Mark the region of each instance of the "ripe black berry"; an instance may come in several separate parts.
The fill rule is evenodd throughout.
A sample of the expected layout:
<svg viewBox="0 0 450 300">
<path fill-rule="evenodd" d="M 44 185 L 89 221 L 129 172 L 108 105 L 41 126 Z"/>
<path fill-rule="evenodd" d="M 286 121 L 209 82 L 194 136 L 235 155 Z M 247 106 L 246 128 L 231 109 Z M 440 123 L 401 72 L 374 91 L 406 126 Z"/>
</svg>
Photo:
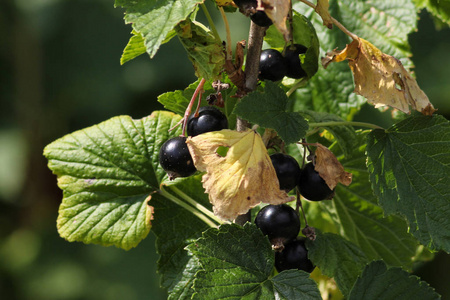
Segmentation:
<svg viewBox="0 0 450 300">
<path fill-rule="evenodd" d="M 313 201 L 318 201 L 332 198 L 334 194 L 334 190 L 331 190 L 326 183 L 324 179 L 320 177 L 319 173 L 314 170 L 314 165 L 311 163 L 306 164 L 301 173 L 299 182 L 298 186 L 301 195 L 307 199 Z"/>
<path fill-rule="evenodd" d="M 217 131 L 228 128 L 228 122 L 226 116 L 218 109 L 212 106 L 200 107 L 198 117 L 194 117 L 194 113 L 190 115 L 187 122 L 187 134 L 190 136 L 195 136 L 204 133 L 212 131 Z"/>
<path fill-rule="evenodd" d="M 282 244 L 297 237 L 300 230 L 300 221 L 298 216 L 294 209 L 287 205 L 283 204 L 281 205 L 270 205 L 266 206 L 260 210 L 255 219 L 256 226 L 262 231 L 264 235 L 267 235 L 272 244 Z"/>
<path fill-rule="evenodd" d="M 305 271 L 311 273 L 315 268 L 311 261 L 308 258 L 308 252 L 306 248 L 304 239 L 296 239 L 286 244 L 284 248 L 281 252 L 275 252 L 275 266 L 278 272 L 290 269 L 296 269 Z"/>
<path fill-rule="evenodd" d="M 256 13 L 250 15 L 250 19 L 257 25 L 261 27 L 267 27 L 273 24 L 272 20 L 270 19 L 264 11 L 256 11 Z"/>
<path fill-rule="evenodd" d="M 259 80 L 266 80 L 277 81 L 282 79 L 286 75 L 287 69 L 287 65 L 285 59 L 280 52 L 274 49 L 266 49 L 261 52 L 259 70 Z"/>
<path fill-rule="evenodd" d="M 186 143 L 186 137 L 176 137 L 166 141 L 161 148 L 159 154 L 159 161 L 162 167 L 167 173 L 170 180 L 172 180 L 178 177 L 187 177 L 195 173 L 196 169 Z"/>
<path fill-rule="evenodd" d="M 301 173 L 301 170 L 296 160 L 291 156 L 280 153 L 276 153 L 271 155 L 270 157 L 278 178 L 281 190 L 288 192 L 294 188 L 297 184 Z"/>
<path fill-rule="evenodd" d="M 285 52 L 285 58 L 287 62 L 287 71 L 286 76 L 292 78 L 297 79 L 307 76 L 306 72 L 302 68 L 300 60 L 299 55 L 302 54 L 306 53 L 307 49 L 308 48 L 300 44 L 294 44 L 286 49 Z"/>
</svg>

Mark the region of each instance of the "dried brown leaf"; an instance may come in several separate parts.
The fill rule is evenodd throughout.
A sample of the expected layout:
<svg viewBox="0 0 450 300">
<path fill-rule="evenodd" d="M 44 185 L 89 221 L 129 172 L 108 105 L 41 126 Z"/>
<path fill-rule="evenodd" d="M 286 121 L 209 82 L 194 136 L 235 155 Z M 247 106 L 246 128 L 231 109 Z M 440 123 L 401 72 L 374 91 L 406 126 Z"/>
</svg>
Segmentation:
<svg viewBox="0 0 450 300">
<path fill-rule="evenodd" d="M 229 220 L 235 219 L 238 215 L 246 213 L 251 208 L 261 203 L 280 204 L 294 200 L 280 189 L 276 174 L 260 135 L 252 130 L 241 132 L 230 130 L 223 130 L 210 132 L 186 139 L 187 143 L 195 165 L 198 170 L 207 172 L 202 178 L 203 187 L 209 195 L 209 200 L 213 205 L 214 213 L 221 218 Z M 224 147 L 228 149 L 225 156 L 220 150 L 224 151 Z"/>
<path fill-rule="evenodd" d="M 341 51 L 334 50 L 328 53 L 326 58 L 322 58 L 322 63 L 325 69 L 332 62 L 337 62 L 347 59 L 354 76 L 355 86 L 354 92 L 365 97 L 369 103 L 374 105 L 375 107 L 388 106 L 398 109 L 406 113 L 410 113 L 410 106 L 425 115 L 432 115 L 435 110 L 425 93 L 421 90 L 416 81 L 403 66 L 399 60 L 392 56 L 383 53 L 369 42 L 359 37 Z"/>
<path fill-rule="evenodd" d="M 319 143 L 313 145 L 318 147 L 315 152 L 315 169 L 319 174 L 325 181 L 330 189 L 333 190 L 339 182 L 347 186 L 352 182 L 352 174 L 344 170 L 344 168 L 331 151 L 326 147 Z"/>
</svg>

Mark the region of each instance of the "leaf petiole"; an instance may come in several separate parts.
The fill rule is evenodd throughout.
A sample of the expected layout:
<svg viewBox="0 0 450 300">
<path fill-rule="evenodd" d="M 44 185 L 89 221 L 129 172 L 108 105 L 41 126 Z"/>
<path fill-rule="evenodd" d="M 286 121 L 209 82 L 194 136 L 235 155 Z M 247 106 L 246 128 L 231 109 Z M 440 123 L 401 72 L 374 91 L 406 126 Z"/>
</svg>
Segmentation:
<svg viewBox="0 0 450 300">
<path fill-rule="evenodd" d="M 162 187 L 161 188 L 158 192 L 159 194 L 178 205 L 184 208 L 193 214 L 212 228 L 217 228 L 217 224 L 215 223 L 205 215 L 198 210 L 194 207 L 184 202 L 178 198 L 169 193 Z"/>
<path fill-rule="evenodd" d="M 345 125 L 361 127 L 367 128 L 378 129 L 385 129 L 377 125 L 370 123 L 363 122 L 347 121 L 331 121 L 329 122 L 313 122 L 309 123 L 309 127 L 311 128 L 330 126 L 340 126 Z"/>
<path fill-rule="evenodd" d="M 203 3 L 199 6 L 201 6 L 204 13 L 207 19 L 209 26 L 210 26 L 214 36 L 220 43 L 221 41 L 220 35 L 219 35 L 214 23 L 205 4 Z"/>
<path fill-rule="evenodd" d="M 220 224 L 224 223 L 221 219 L 217 217 L 214 213 L 187 195 L 182 191 L 176 187 L 172 186 L 171 188 L 175 193 L 204 214 L 208 216 L 211 219 Z"/>
</svg>

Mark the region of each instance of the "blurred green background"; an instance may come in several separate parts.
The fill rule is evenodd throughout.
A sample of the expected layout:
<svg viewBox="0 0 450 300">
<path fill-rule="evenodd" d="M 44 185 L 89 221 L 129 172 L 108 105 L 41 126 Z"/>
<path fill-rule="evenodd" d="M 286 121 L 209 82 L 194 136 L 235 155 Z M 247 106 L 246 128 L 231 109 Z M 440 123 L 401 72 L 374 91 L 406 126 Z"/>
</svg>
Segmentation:
<svg viewBox="0 0 450 300">
<path fill-rule="evenodd" d="M 166 293 L 158 288 L 159 280 L 156 269 L 155 237 L 151 234 L 136 248 L 128 251 L 78 243 L 69 243 L 59 237 L 56 230 L 57 209 L 63 195 L 56 185 L 56 179 L 47 168 L 42 152 L 45 145 L 68 133 L 100 122 L 114 116 L 124 114 L 140 119 L 160 107 L 156 101 L 157 96 L 167 91 L 182 89 L 195 80 L 193 69 L 177 39 L 165 44 L 153 60 L 144 55 L 122 66 L 118 62 L 130 35 L 131 27 L 123 23 L 123 10 L 114 8 L 112 0 L 3 0 L 0 4 L 0 299 L 64 300 L 69 299 L 166 299 Z M 423 12 L 419 22 L 419 32 L 411 34 L 410 39 L 418 82 L 440 113 L 450 117 L 450 59 L 450 28 L 436 30 L 433 21 L 427 13 Z M 450 260 L 449 255 L 440 253 L 433 261 L 418 267 L 416 272 L 449 300 Z M 238 13 L 230 17 L 234 42 L 247 38 L 248 20 Z M 374 113 L 373 107 L 365 107 L 359 117 Z M 223 26 L 217 29 L 224 35 Z"/>
</svg>

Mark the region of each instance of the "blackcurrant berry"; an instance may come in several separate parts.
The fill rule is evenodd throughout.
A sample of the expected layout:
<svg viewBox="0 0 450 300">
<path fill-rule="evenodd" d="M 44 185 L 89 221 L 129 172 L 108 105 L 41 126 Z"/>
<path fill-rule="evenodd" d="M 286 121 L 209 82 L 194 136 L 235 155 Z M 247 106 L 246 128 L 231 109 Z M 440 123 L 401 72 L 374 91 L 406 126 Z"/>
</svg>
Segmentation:
<svg viewBox="0 0 450 300">
<path fill-rule="evenodd" d="M 159 153 L 159 162 L 162 167 L 168 174 L 170 181 L 178 177 L 187 177 L 195 173 L 196 169 L 186 143 L 186 137 L 176 137 L 166 141 L 162 146 Z"/>
<path fill-rule="evenodd" d="M 190 136 L 195 136 L 204 133 L 212 131 L 217 131 L 228 128 L 228 122 L 226 117 L 220 110 L 215 107 L 211 106 L 200 107 L 199 112 L 197 117 L 194 117 L 194 113 L 190 115 L 187 122 L 187 134 Z"/>
<path fill-rule="evenodd" d="M 286 244 L 284 248 L 281 252 L 275 252 L 275 266 L 278 272 L 290 269 L 295 269 L 302 270 L 309 273 L 313 271 L 315 267 L 312 262 L 308 258 L 308 252 L 306 248 L 304 239 L 296 239 Z"/>
<path fill-rule="evenodd" d="M 301 195 L 307 199 L 313 201 L 319 201 L 332 198 L 334 194 L 334 190 L 331 190 L 326 183 L 324 179 L 320 177 L 319 173 L 314 170 L 314 165 L 311 163 L 306 164 L 301 173 L 299 182 L 298 186 Z"/>
<path fill-rule="evenodd" d="M 248 16 L 249 12 L 249 11 L 253 11 L 256 9 L 257 5 L 257 0 L 234 0 L 233 2 L 238 6 L 240 11 L 245 15 Z"/>
<path fill-rule="evenodd" d="M 280 153 L 277 153 L 270 156 L 272 163 L 276 172 L 277 177 L 279 181 L 280 189 L 288 192 L 294 188 L 297 184 L 301 173 L 301 170 L 296 160 L 292 156 Z"/>
<path fill-rule="evenodd" d="M 267 27 L 273 24 L 272 20 L 270 19 L 264 11 L 259 11 L 259 10 L 254 13 L 250 15 L 250 19 L 257 25 L 261 27 Z"/>
<path fill-rule="evenodd" d="M 270 205 L 266 206 L 259 211 L 255 219 L 256 226 L 262 231 L 264 235 L 267 235 L 272 244 L 282 244 L 297 237 L 300 230 L 300 221 L 298 216 L 294 209 L 284 203 L 280 205 Z"/>
<path fill-rule="evenodd" d="M 277 81 L 282 79 L 286 75 L 287 69 L 287 65 L 285 59 L 280 52 L 274 49 L 266 49 L 261 52 L 259 70 L 259 80 L 266 80 Z"/>
<path fill-rule="evenodd" d="M 308 48 L 300 44 L 294 44 L 286 49 L 285 52 L 285 57 L 287 64 L 287 71 L 286 76 L 292 78 L 297 79 L 307 76 L 306 72 L 302 68 L 300 60 L 299 55 L 302 54 L 306 53 L 307 49 Z"/>
</svg>

